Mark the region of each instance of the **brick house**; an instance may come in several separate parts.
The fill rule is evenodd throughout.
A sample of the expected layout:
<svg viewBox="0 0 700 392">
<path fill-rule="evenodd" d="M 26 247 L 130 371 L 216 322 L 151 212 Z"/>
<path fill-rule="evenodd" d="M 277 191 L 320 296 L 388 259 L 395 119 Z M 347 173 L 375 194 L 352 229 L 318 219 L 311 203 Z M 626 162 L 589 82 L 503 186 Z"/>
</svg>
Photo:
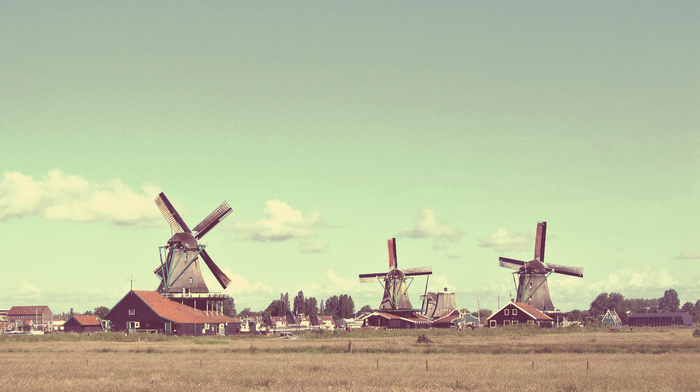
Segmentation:
<svg viewBox="0 0 700 392">
<path fill-rule="evenodd" d="M 9 322 L 18 324 L 19 325 L 24 325 L 26 321 L 31 323 L 35 329 L 47 332 L 51 331 L 53 327 L 53 314 L 48 306 L 42 305 L 44 306 L 13 306 L 8 312 L 7 317 Z"/>
</svg>

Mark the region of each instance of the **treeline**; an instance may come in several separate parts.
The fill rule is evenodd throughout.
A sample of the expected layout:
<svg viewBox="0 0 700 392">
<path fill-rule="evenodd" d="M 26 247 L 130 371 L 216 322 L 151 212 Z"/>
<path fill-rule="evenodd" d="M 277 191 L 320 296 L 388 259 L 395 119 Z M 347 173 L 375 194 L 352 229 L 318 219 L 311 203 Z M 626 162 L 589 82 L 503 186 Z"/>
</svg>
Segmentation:
<svg viewBox="0 0 700 392">
<path fill-rule="evenodd" d="M 67 320 L 73 316 L 89 316 L 93 315 L 102 318 L 111 310 L 104 306 L 99 306 L 92 310 L 88 310 L 84 312 L 80 313 L 81 312 L 75 312 L 72 307 L 69 312 L 54 313 L 53 317 L 54 319 L 58 319 Z"/>
<path fill-rule="evenodd" d="M 576 311 L 571 312 L 572 319 L 580 321 L 600 320 L 607 310 L 615 310 L 623 324 L 627 324 L 629 314 L 634 313 L 657 312 L 686 312 L 693 316 L 694 321 L 700 321 L 700 299 L 696 303 L 686 302 L 681 307 L 678 293 L 673 289 L 667 289 L 662 297 L 653 299 L 626 299 L 621 293 L 602 293 L 598 295 L 590 305 L 588 312 Z"/>
<path fill-rule="evenodd" d="M 280 294 L 280 298 L 272 301 L 265 310 L 258 312 L 254 312 L 249 308 L 244 309 L 236 315 L 241 318 L 250 317 L 262 317 L 263 322 L 269 325 L 272 317 L 278 317 L 282 316 L 286 317 L 288 323 L 293 323 L 295 316 L 303 314 L 309 317 L 311 323 L 315 325 L 318 324 L 318 315 L 332 316 L 336 319 L 345 318 L 352 318 L 355 314 L 355 305 L 351 296 L 346 294 L 336 295 L 330 297 L 325 300 L 318 300 L 314 297 L 306 298 L 302 290 L 290 301 L 289 293 Z M 362 310 L 371 309 L 368 305 Z"/>
</svg>

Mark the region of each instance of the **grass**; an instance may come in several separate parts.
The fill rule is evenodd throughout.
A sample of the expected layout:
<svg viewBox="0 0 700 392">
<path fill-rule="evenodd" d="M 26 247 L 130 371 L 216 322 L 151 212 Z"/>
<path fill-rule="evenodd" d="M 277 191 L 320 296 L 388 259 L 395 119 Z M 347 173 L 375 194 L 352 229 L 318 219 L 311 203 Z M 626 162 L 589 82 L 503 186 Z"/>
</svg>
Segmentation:
<svg viewBox="0 0 700 392">
<path fill-rule="evenodd" d="M 299 391 L 303 390 L 406 391 L 502 391 L 506 390 L 591 391 L 700 391 L 700 339 L 694 338 L 692 329 L 668 328 L 662 329 L 636 329 L 631 333 L 614 333 L 583 329 L 573 332 L 519 329 L 492 331 L 369 331 L 317 335 L 303 334 L 299 340 L 285 340 L 272 337 L 160 337 L 153 339 L 130 335 L 127 340 L 123 334 L 16 336 L 0 339 L 0 377 L 6 390 L 66 391 L 119 390 L 196 390 L 223 391 L 272 390 Z M 417 343 L 417 336 L 425 333 L 433 343 Z M 351 341 L 353 353 L 347 353 Z"/>
</svg>

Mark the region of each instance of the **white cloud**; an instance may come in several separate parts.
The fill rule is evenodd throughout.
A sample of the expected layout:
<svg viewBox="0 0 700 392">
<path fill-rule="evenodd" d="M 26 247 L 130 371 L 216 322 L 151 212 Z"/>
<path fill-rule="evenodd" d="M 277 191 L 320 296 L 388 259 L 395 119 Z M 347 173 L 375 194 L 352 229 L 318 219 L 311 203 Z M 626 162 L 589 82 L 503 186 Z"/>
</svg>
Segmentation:
<svg viewBox="0 0 700 392">
<path fill-rule="evenodd" d="M 445 240 L 456 242 L 460 241 L 464 233 L 457 228 L 439 223 L 437 218 L 436 213 L 433 209 L 423 208 L 420 212 L 417 219 L 415 228 L 411 230 L 403 230 L 398 233 L 396 237 L 413 238 L 434 238 L 433 250 L 444 250 L 448 248 Z"/>
<path fill-rule="evenodd" d="M 520 251 L 527 250 L 530 244 L 532 236 L 521 234 L 510 233 L 505 229 L 499 228 L 494 233 L 487 237 L 478 240 L 479 244 L 478 246 L 486 248 L 492 248 L 498 252 L 515 251 Z"/>
<path fill-rule="evenodd" d="M 700 259 L 700 252 L 695 252 L 684 250 L 677 256 L 677 259 L 692 259 L 692 260 L 696 259 Z"/>
<path fill-rule="evenodd" d="M 300 211 L 294 209 L 286 203 L 276 199 L 267 201 L 263 211 L 264 219 L 253 223 L 239 222 L 234 225 L 234 230 L 241 233 L 241 239 L 265 242 L 268 241 L 282 241 L 299 238 L 315 237 L 315 228 L 325 225 L 324 224 L 319 214 L 315 212 L 304 216 Z"/>
<path fill-rule="evenodd" d="M 315 253 L 323 253 L 328 252 L 329 247 L 327 243 L 317 242 L 309 242 L 307 243 L 303 243 L 299 245 L 299 251 L 304 254 Z"/>
<path fill-rule="evenodd" d="M 42 215 L 48 219 L 82 222 L 102 221 L 120 225 L 129 225 L 155 222 L 158 217 L 158 212 L 154 205 L 153 200 L 160 190 L 152 185 L 144 185 L 138 194 L 117 179 L 101 184 L 94 184 L 78 176 L 68 175 L 57 169 L 51 171 L 41 179 L 36 179 L 18 172 L 4 172 L 0 187 L 0 221 L 31 215 Z"/>
<path fill-rule="evenodd" d="M 225 268 L 225 273 L 230 277 L 231 282 L 225 292 L 232 295 L 235 294 L 270 294 L 274 292 L 273 288 L 258 280 L 251 284 L 246 278 L 239 274 L 230 274 L 229 270 Z M 210 284 L 207 280 L 207 285 L 211 287 L 219 286 L 218 282 L 214 281 Z"/>
</svg>

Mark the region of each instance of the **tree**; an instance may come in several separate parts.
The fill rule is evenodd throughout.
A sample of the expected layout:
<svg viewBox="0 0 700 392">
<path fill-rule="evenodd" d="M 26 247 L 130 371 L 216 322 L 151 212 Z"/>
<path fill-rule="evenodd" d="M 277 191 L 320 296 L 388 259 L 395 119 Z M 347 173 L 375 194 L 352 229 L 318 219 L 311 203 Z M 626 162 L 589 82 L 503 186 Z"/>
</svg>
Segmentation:
<svg viewBox="0 0 700 392">
<path fill-rule="evenodd" d="M 374 310 L 373 309 L 369 304 L 365 305 L 359 310 L 358 314 L 363 313 L 370 313 Z"/>
<path fill-rule="evenodd" d="M 306 305 L 306 300 L 304 296 L 303 291 L 299 291 L 293 302 L 293 314 L 297 315 L 302 314 L 307 314 Z"/>
<path fill-rule="evenodd" d="M 659 300 L 659 308 L 664 311 L 671 312 L 677 312 L 680 305 L 680 301 L 677 292 L 673 289 L 669 289 L 664 292 L 664 296 Z"/>
<path fill-rule="evenodd" d="M 99 306 L 94 309 L 94 315 L 100 318 L 101 319 L 103 319 L 106 314 L 110 311 L 110 309 L 104 306 Z"/>
<path fill-rule="evenodd" d="M 486 325 L 488 317 L 490 317 L 491 316 L 493 312 L 491 310 L 487 309 L 480 309 L 478 313 L 479 318 L 480 322 L 480 325 Z"/>
<path fill-rule="evenodd" d="M 352 299 L 352 297 L 346 294 L 339 295 L 339 311 L 338 315 L 342 318 L 352 318 L 355 312 L 354 302 Z"/>
<path fill-rule="evenodd" d="M 591 316 L 595 318 L 604 315 L 608 308 L 608 293 L 600 293 L 596 298 L 590 305 L 589 312 Z"/>
<path fill-rule="evenodd" d="M 225 316 L 232 317 L 236 317 L 237 312 L 236 312 L 234 299 L 233 297 L 229 297 L 224 300 L 223 305 L 223 313 Z"/>
<path fill-rule="evenodd" d="M 239 313 L 239 317 L 242 318 L 246 318 L 258 316 L 256 312 L 252 312 L 250 308 L 249 307 L 244 309 Z"/>
<path fill-rule="evenodd" d="M 318 325 L 318 309 L 316 299 L 313 297 L 306 299 L 305 305 L 306 313 L 309 317 L 309 319 L 312 325 Z"/>
</svg>

